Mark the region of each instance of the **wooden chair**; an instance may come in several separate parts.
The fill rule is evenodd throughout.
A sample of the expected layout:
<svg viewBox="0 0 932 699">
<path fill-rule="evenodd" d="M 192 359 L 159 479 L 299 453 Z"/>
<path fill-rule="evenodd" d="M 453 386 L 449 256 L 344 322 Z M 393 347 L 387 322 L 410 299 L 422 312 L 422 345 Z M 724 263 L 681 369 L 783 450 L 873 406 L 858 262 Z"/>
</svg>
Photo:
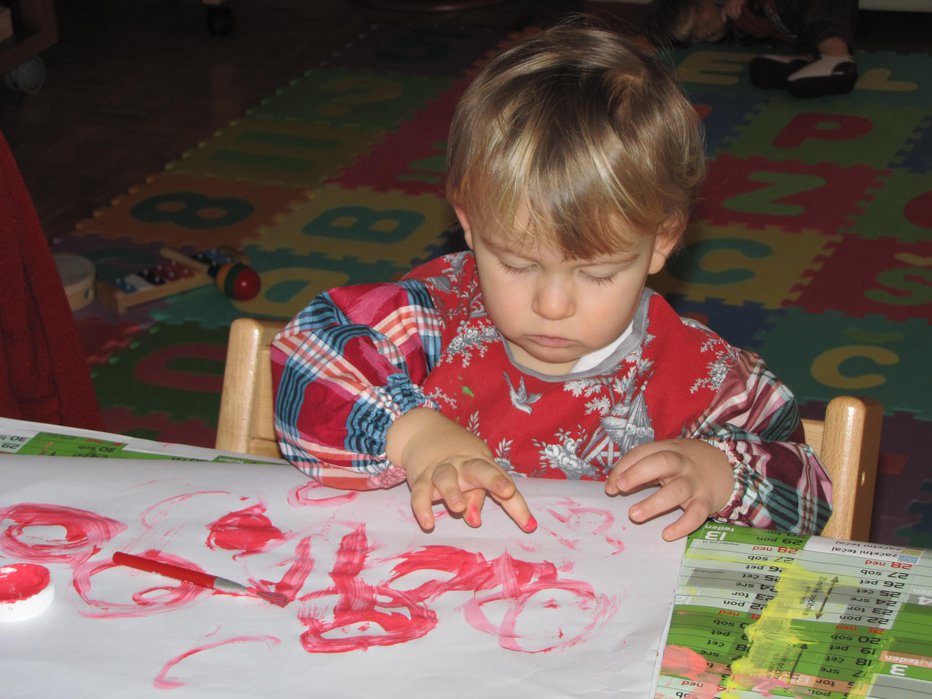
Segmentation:
<svg viewBox="0 0 932 699">
<path fill-rule="evenodd" d="M 231 324 L 223 383 L 216 441 L 215 445 L 217 449 L 266 457 L 282 458 L 277 442 L 273 422 L 273 399 L 270 357 L 270 345 L 276 333 L 284 327 L 283 323 L 257 320 L 249 318 L 238 318 Z"/>
<path fill-rule="evenodd" d="M 803 419 L 806 442 L 811 445 L 826 466 L 833 483 L 834 512 L 824 531 L 823 536 L 866 541 L 869 536 L 878 458 L 882 406 L 876 401 L 841 395 L 828 403 L 824 420 Z M 216 443 L 218 449 L 267 457 L 281 457 L 273 426 L 273 405 L 269 348 L 276 333 L 284 326 L 280 323 L 240 317 L 231 324 Z"/>
<path fill-rule="evenodd" d="M 883 413 L 882 404 L 871 399 L 840 395 L 827 404 L 824 420 L 803 419 L 805 439 L 825 465 L 833 484 L 833 513 L 822 533 L 822 536 L 865 541 L 869 539 L 879 453 L 880 436 Z"/>
</svg>

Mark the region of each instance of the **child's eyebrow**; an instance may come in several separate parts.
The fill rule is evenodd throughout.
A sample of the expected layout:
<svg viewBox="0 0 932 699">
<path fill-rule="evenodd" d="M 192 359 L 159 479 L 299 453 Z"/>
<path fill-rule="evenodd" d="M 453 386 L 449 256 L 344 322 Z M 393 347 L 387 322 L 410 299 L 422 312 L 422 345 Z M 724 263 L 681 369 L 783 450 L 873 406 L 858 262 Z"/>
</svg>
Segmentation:
<svg viewBox="0 0 932 699">
<path fill-rule="evenodd" d="M 500 242 L 490 237 L 485 236 L 481 236 L 483 243 L 494 252 L 497 254 L 504 253 L 527 259 L 533 259 L 529 251 L 513 247 L 506 242 Z"/>
<path fill-rule="evenodd" d="M 593 267 L 619 265 L 623 265 L 638 257 L 638 252 L 633 249 L 623 249 L 610 254 L 604 254 L 594 258 L 566 258 L 567 261 L 571 261 L 578 267 Z M 500 255 L 504 254 L 523 259 L 533 261 L 537 259 L 532 250 L 526 247 L 518 248 L 510 245 L 509 241 L 484 235 L 480 235 L 483 244 L 495 254 Z"/>
<path fill-rule="evenodd" d="M 579 260 L 578 262 L 578 266 L 583 267 L 591 267 L 610 266 L 623 264 L 637 257 L 637 254 L 617 254 L 610 257 L 602 257 L 597 259 Z"/>
</svg>

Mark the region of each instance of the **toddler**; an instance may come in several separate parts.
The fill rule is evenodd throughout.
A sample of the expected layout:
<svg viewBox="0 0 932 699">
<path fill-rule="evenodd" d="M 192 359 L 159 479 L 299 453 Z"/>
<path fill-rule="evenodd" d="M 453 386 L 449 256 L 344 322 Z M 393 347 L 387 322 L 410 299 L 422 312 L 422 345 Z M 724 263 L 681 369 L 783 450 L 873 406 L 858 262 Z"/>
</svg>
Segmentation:
<svg viewBox="0 0 932 699">
<path fill-rule="evenodd" d="M 697 115 L 667 68 L 610 31 L 562 24 L 529 38 L 490 61 L 462 96 L 450 131 L 446 189 L 471 250 L 438 258 L 412 270 L 402 281 L 335 288 L 317 297 L 288 324 L 272 344 L 276 428 L 284 456 L 310 476 L 334 488 L 385 488 L 408 482 L 414 516 L 426 531 L 434 527 L 433 503 L 440 502 L 471 526 L 480 526 L 484 500 L 489 494 L 523 530 L 533 530 L 536 524 L 516 484 L 523 477 L 598 480 L 610 496 L 660 485 L 628 512 L 636 523 L 679 508 L 683 514 L 663 531 L 669 541 L 689 534 L 708 518 L 804 533 L 818 532 L 829 516 L 830 484 L 821 464 L 805 444 L 793 396 L 755 354 L 735 348 L 699 323 L 679 317 L 661 296 L 646 288 L 647 275 L 660 271 L 680 241 L 704 174 L 703 140 Z"/>
</svg>

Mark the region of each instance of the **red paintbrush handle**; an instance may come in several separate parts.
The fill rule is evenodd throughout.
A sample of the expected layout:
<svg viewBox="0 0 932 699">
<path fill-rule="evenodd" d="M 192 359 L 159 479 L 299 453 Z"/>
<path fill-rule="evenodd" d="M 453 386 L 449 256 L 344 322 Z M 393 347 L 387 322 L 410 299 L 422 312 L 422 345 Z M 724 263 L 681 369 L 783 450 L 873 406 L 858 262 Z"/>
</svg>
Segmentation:
<svg viewBox="0 0 932 699">
<path fill-rule="evenodd" d="M 205 588 L 214 588 L 218 577 L 203 572 L 121 552 L 113 553 L 112 559 L 115 564 L 122 565 L 146 572 L 156 573 L 172 579 L 189 582 Z"/>
</svg>

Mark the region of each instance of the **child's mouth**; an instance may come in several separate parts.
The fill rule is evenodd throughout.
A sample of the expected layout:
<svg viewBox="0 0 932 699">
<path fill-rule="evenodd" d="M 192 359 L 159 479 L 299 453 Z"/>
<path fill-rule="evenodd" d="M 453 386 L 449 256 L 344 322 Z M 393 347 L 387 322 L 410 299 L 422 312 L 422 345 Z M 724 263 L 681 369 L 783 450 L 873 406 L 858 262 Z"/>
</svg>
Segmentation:
<svg viewBox="0 0 932 699">
<path fill-rule="evenodd" d="M 562 337 L 539 335 L 531 336 L 532 341 L 541 346 L 546 347 L 557 348 L 564 347 L 571 344 L 570 340 Z"/>
</svg>

